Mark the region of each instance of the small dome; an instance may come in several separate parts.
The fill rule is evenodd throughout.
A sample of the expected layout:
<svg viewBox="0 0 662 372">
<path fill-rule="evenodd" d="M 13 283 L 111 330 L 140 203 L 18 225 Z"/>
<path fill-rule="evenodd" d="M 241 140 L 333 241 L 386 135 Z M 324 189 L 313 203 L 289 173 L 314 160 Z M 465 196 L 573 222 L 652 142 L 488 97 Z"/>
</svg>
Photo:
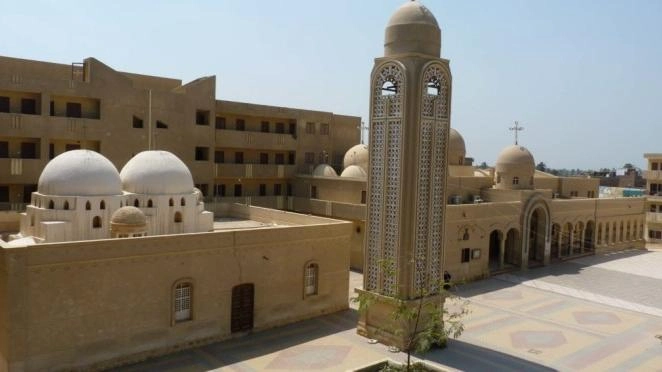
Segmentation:
<svg viewBox="0 0 662 372">
<path fill-rule="evenodd" d="M 449 138 L 449 165 L 464 165 L 464 159 L 466 156 L 466 149 L 464 140 L 460 133 L 456 129 L 451 128 Z"/>
<path fill-rule="evenodd" d="M 365 170 L 361 167 L 357 165 L 351 165 L 347 167 L 346 167 L 341 174 L 341 177 L 367 179 L 367 174 Z"/>
<path fill-rule="evenodd" d="M 88 150 L 72 150 L 63 153 L 54 158 L 44 167 L 38 182 L 38 192 L 45 195 L 64 196 L 90 196 L 121 195 L 122 191 L 120 177 L 116 167 L 107 158 L 96 152 Z"/>
<path fill-rule="evenodd" d="M 123 189 L 126 191 L 139 194 L 189 194 L 194 192 L 194 186 L 192 176 L 188 168 L 178 157 L 171 153 L 166 151 L 144 151 L 132 157 L 123 168 L 120 173 Z"/>
<path fill-rule="evenodd" d="M 354 165 L 361 167 L 364 171 L 368 169 L 369 158 L 369 154 L 368 145 L 363 144 L 359 144 L 352 147 L 345 153 L 343 161 L 343 167 L 344 169 Z"/>
<path fill-rule="evenodd" d="M 495 168 L 497 172 L 501 172 L 511 174 L 533 175 L 535 168 L 535 164 L 533 156 L 525 147 L 517 145 L 511 145 L 502 150 L 497 160 Z"/>
<path fill-rule="evenodd" d="M 318 177 L 318 176 L 327 177 L 336 177 L 338 176 L 335 170 L 330 165 L 326 164 L 319 164 L 313 171 L 312 175 Z"/>
<path fill-rule="evenodd" d="M 144 213 L 139 209 L 135 207 L 131 206 L 126 206 L 116 210 L 111 217 L 111 224 L 124 225 L 132 225 L 141 226 L 146 225 L 146 217 Z"/>
<path fill-rule="evenodd" d="M 405 53 L 420 53 L 439 57 L 441 48 L 441 31 L 434 15 L 423 5 L 419 1 L 413 0 L 402 5 L 391 17 L 387 25 L 385 35 L 385 56 L 388 56 Z"/>
</svg>

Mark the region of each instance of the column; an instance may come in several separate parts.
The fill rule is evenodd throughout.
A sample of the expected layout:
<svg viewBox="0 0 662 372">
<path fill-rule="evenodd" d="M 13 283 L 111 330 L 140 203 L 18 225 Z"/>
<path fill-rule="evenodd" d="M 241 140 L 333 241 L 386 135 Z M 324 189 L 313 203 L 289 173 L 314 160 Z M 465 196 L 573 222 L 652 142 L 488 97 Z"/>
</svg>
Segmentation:
<svg viewBox="0 0 662 372">
<path fill-rule="evenodd" d="M 499 257 L 500 261 L 499 264 L 499 268 L 502 269 L 504 268 L 505 252 L 505 244 L 506 236 L 502 232 L 501 237 L 499 244 L 500 255 Z"/>
</svg>

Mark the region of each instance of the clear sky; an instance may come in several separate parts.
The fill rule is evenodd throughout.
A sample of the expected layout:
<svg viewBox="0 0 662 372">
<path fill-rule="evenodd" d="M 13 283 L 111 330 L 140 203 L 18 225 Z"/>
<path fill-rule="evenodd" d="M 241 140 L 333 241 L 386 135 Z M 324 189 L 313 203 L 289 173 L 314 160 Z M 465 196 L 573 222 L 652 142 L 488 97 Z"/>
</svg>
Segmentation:
<svg viewBox="0 0 662 372">
<path fill-rule="evenodd" d="M 452 126 L 461 132 L 467 143 L 468 156 L 493 164 L 500 150 L 514 141 L 508 129 L 516 119 L 525 127 L 519 142 L 531 150 L 536 160 L 555 168 L 584 168 L 619 167 L 627 161 L 643 167 L 643 152 L 662 152 L 662 0 L 565 0 L 543 1 L 519 0 L 460 0 L 452 1 L 430 0 L 422 2 L 434 13 L 442 29 L 442 57 L 450 59 L 453 76 Z M 124 1 L 8 0 L 0 13 L 0 24 L 4 33 L 0 46 L 0 55 L 64 63 L 79 62 L 90 55 L 118 70 L 177 78 L 187 81 L 206 75 L 217 75 L 217 98 L 265 104 L 331 111 L 336 113 L 361 116 L 367 123 L 369 77 L 374 58 L 383 54 L 383 31 L 389 17 L 404 0 L 358 0 Z"/>
</svg>

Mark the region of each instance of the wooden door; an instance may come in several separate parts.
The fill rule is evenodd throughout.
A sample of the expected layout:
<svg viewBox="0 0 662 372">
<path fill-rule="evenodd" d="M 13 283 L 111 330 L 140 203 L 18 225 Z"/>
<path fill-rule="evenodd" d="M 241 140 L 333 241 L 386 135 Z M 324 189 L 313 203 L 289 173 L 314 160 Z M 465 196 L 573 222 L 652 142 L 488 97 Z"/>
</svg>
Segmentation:
<svg viewBox="0 0 662 372">
<path fill-rule="evenodd" d="M 251 330 L 253 327 L 254 299 L 254 285 L 251 283 L 246 283 L 235 286 L 232 291 L 231 323 L 231 332 L 233 333 Z"/>
</svg>

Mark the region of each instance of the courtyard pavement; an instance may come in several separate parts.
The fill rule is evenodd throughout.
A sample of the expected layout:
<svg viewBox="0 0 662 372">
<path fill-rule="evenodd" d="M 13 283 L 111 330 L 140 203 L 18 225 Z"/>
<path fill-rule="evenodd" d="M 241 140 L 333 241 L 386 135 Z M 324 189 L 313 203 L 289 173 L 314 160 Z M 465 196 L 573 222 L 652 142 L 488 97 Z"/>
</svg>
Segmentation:
<svg viewBox="0 0 662 372">
<path fill-rule="evenodd" d="M 457 294 L 469 300 L 471 313 L 465 320 L 465 333 L 457 340 L 452 340 L 446 349 L 428 352 L 420 358 L 445 367 L 449 370 L 490 371 L 539 371 L 562 370 L 619 371 L 662 371 L 662 250 L 631 250 L 568 261 L 541 268 L 502 275 L 458 287 Z M 386 358 L 402 361 L 406 356 L 402 353 L 392 353 L 383 345 L 370 343 L 356 334 L 355 327 L 358 315 L 354 308 L 345 311 L 257 333 L 244 337 L 208 345 L 116 369 L 123 372 L 152 371 L 180 372 L 217 370 L 228 371 L 301 371 L 312 370 L 343 371 Z M 361 274 L 350 273 L 350 290 L 361 285 Z"/>
</svg>

